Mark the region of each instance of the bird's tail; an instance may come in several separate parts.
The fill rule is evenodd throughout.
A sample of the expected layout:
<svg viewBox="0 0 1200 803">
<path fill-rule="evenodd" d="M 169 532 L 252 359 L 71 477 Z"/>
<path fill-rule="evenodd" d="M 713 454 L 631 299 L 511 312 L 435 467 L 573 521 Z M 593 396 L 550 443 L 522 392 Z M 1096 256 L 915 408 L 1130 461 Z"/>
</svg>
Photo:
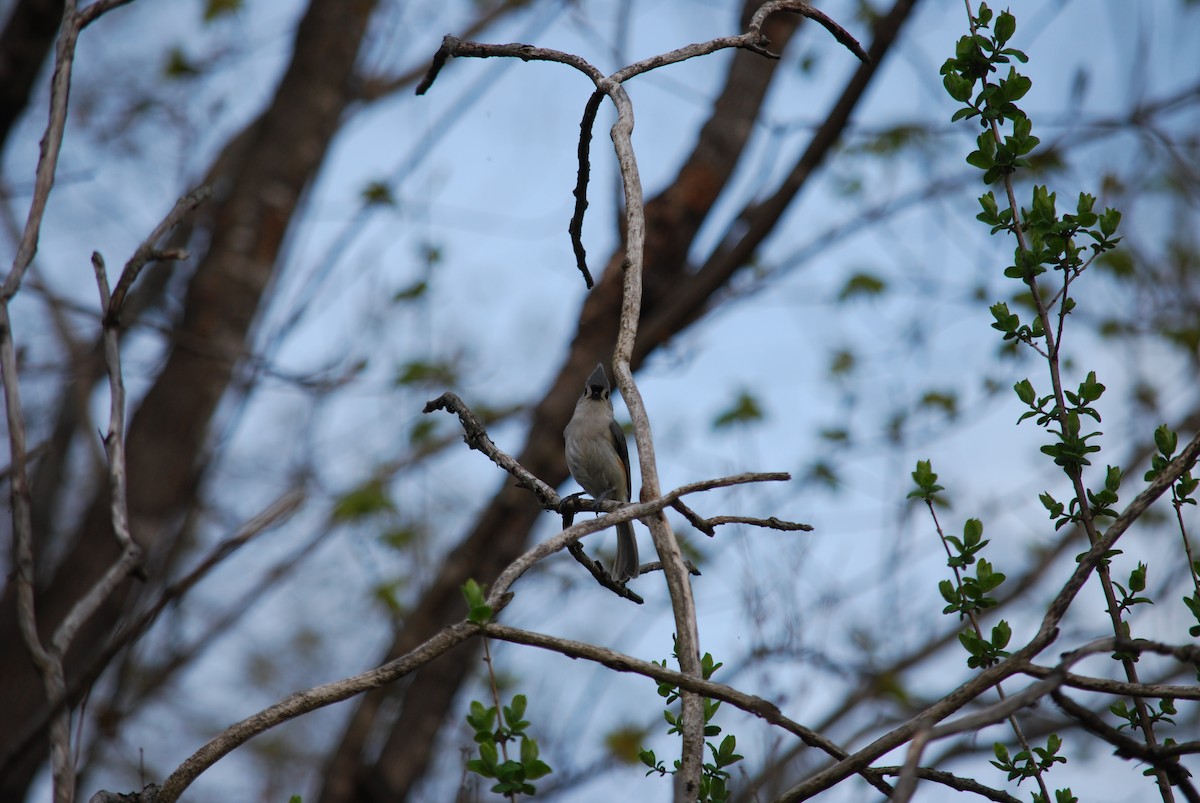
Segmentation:
<svg viewBox="0 0 1200 803">
<path fill-rule="evenodd" d="M 631 522 L 626 522 L 617 525 L 618 542 L 616 558 L 613 568 L 613 577 L 619 582 L 624 582 L 629 579 L 635 578 L 639 575 L 640 567 L 636 540 Z"/>
</svg>

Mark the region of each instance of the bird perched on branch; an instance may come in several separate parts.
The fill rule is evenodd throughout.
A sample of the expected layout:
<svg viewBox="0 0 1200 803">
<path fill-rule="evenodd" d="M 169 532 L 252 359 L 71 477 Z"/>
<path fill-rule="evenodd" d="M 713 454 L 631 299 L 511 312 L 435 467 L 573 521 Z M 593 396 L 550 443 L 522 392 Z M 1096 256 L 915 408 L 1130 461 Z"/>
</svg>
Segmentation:
<svg viewBox="0 0 1200 803">
<path fill-rule="evenodd" d="M 566 461 L 571 474 L 583 489 L 597 501 L 629 502 L 631 494 L 630 462 L 625 434 L 614 418 L 609 383 L 601 363 L 586 380 L 582 396 L 578 401 L 573 415 L 564 432 L 566 445 Z M 617 524 L 618 539 L 616 559 L 612 571 L 613 578 L 620 583 L 638 576 L 640 567 L 636 541 L 631 522 Z"/>
</svg>

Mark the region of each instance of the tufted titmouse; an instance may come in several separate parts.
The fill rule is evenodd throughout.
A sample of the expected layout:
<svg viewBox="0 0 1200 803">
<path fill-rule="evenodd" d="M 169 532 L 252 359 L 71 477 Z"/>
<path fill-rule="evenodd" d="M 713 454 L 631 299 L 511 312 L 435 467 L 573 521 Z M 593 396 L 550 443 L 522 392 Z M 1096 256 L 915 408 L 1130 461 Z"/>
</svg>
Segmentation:
<svg viewBox="0 0 1200 803">
<path fill-rule="evenodd" d="M 567 464 L 572 475 L 588 494 L 598 501 L 630 502 L 631 482 L 629 458 L 625 434 L 614 419 L 609 383 L 602 366 L 598 365 L 586 381 L 584 391 L 564 432 Z M 639 575 L 639 563 L 636 541 L 631 522 L 617 524 L 618 537 L 617 554 L 612 573 L 616 581 L 623 582 Z"/>
</svg>

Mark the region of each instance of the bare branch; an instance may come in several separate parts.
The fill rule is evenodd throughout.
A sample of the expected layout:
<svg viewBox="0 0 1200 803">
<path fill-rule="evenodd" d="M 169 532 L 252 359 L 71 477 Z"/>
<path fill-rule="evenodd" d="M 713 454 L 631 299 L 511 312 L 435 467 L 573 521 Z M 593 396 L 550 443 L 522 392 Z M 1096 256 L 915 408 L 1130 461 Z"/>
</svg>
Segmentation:
<svg viewBox="0 0 1200 803">
<path fill-rule="evenodd" d="M 19 391 L 19 375 L 8 304 L 19 290 L 24 276 L 37 250 L 41 224 L 54 180 L 66 123 L 71 75 L 77 39 L 82 26 L 74 0 L 66 0 L 56 51 L 55 68 L 51 83 L 49 119 L 41 143 L 30 208 L 12 265 L 0 288 L 0 378 L 3 382 L 12 472 L 10 495 L 13 525 L 15 573 L 18 625 L 22 639 L 42 681 L 48 699 L 52 705 L 65 698 L 65 681 L 61 652 L 43 645 L 38 629 L 34 595 L 34 574 L 32 508 L 27 469 L 26 431 Z M 51 770 L 55 803 L 70 803 L 74 800 L 75 776 L 70 754 L 70 714 L 65 708 L 50 721 Z M 56 645 L 63 632 L 61 627 L 53 640 Z"/>
<path fill-rule="evenodd" d="M 589 290 L 595 285 L 586 263 L 586 250 L 582 241 L 582 229 L 585 212 L 588 206 L 587 189 L 590 178 L 590 146 L 595 119 L 604 96 L 602 92 L 596 91 L 589 97 L 580 124 L 580 136 L 577 152 L 578 165 L 576 186 L 573 191 L 575 199 L 575 208 L 568 228 L 578 267 L 584 278 L 586 286 Z"/>
<path fill-rule="evenodd" d="M 35 720 L 28 723 L 20 738 L 13 740 L 9 753 L 0 757 L 0 768 L 7 767 L 14 757 L 24 751 L 42 729 L 49 718 L 57 715 L 69 699 L 74 699 L 98 677 L 100 673 L 119 652 L 142 636 L 168 606 L 178 602 L 218 565 L 258 535 L 282 523 L 298 510 L 304 499 L 303 493 L 297 489 L 283 494 L 240 528 L 237 533 L 221 542 L 190 572 L 164 589 L 156 602 L 135 621 L 110 638 L 103 651 L 95 656 L 88 667 L 80 672 L 68 687 L 66 696 L 54 707 L 48 709 Z M 227 632 L 229 623 L 222 618 L 211 623 L 210 631 L 214 633 Z M 247 610 L 250 602 L 244 597 L 234 606 L 239 610 Z M 156 676 L 170 675 L 169 671 L 160 666 L 156 668 Z"/>
<path fill-rule="evenodd" d="M 86 27 L 98 19 L 103 15 L 119 7 L 129 4 L 133 0 L 95 0 L 97 1 L 79 11 L 80 28 Z"/>
<path fill-rule="evenodd" d="M 0 304 L 6 304 L 19 290 L 23 277 L 35 254 L 40 236 L 40 227 L 50 192 L 53 186 L 67 118 L 69 92 L 76 44 L 81 28 L 80 15 L 76 13 L 76 0 L 67 0 L 56 49 L 55 69 L 51 82 L 49 120 L 41 141 L 39 158 L 36 170 L 34 189 L 27 218 L 11 268 L 0 289 Z"/>
<path fill-rule="evenodd" d="M 448 59 L 455 56 L 480 58 L 503 57 L 514 57 L 526 61 L 546 61 L 564 64 L 572 67 L 586 75 L 599 85 L 603 78 L 603 74 L 581 57 L 560 51 L 517 43 L 503 44 L 484 44 L 462 40 L 447 34 L 443 39 L 441 46 L 434 56 L 429 69 L 415 91 L 416 95 L 424 95 L 432 85 Z"/>
<path fill-rule="evenodd" d="M 514 477 L 521 486 L 530 490 L 542 505 L 549 509 L 558 509 L 560 499 L 556 491 L 526 469 L 512 457 L 498 448 L 488 435 L 485 427 L 461 399 L 453 392 L 446 392 L 436 399 L 427 402 L 422 411 L 427 414 L 439 410 L 444 410 L 455 413 L 459 418 L 464 430 L 463 440 L 471 449 L 480 451 L 495 463 Z"/>
<path fill-rule="evenodd" d="M 577 541 L 567 547 L 569 553 L 590 572 L 598 584 L 616 594 L 637 604 L 644 604 L 644 598 L 627 588 L 626 584 L 615 581 L 599 561 L 593 560 L 587 556 L 581 544 Z"/>
<path fill-rule="evenodd" d="M 1123 697 L 1168 697 L 1178 700 L 1200 700 L 1200 686 L 1193 685 L 1187 686 L 1165 683 L 1132 683 L 1122 680 L 1110 680 L 1106 678 L 1097 678 L 1069 672 L 1063 676 L 1062 685 L 1083 691 L 1092 691 L 1104 694 L 1113 694 Z M 1053 667 L 1030 664 L 1021 671 L 1025 674 L 1037 678 L 1044 678 L 1056 671 Z"/>
<path fill-rule="evenodd" d="M 192 211 L 212 195 L 211 187 L 201 186 L 179 199 L 171 210 L 138 247 L 124 268 L 112 292 L 111 301 L 106 301 L 103 305 L 106 323 L 111 319 L 117 322 L 129 290 L 145 265 L 151 261 L 170 259 L 186 259 L 187 253 L 179 250 L 165 251 L 156 251 L 155 247 L 160 240 L 177 225 Z"/>
<path fill-rule="evenodd" d="M 1019 799 L 1003 791 L 986 786 L 972 779 L 960 777 L 947 772 L 926 767 L 916 767 L 914 773 L 915 778 L 932 781 L 962 792 L 969 792 L 997 803 L 1022 803 Z M 882 775 L 902 775 L 903 767 L 877 767 L 876 770 Z M 901 786 L 897 784 L 896 790 L 893 794 L 893 801 L 900 794 Z"/>
<path fill-rule="evenodd" d="M 1064 684 L 1068 667 L 1090 655 L 1117 650 L 1132 654 L 1150 652 L 1174 657 L 1181 661 L 1200 665 L 1200 647 L 1193 645 L 1171 645 L 1139 639 L 1104 638 L 1091 642 L 1063 655 L 1059 664 L 1042 679 L 1019 692 L 981 710 L 940 726 L 918 726 L 912 734 L 907 757 L 895 795 L 892 799 L 898 803 L 905 803 L 910 799 L 915 787 L 916 769 L 925 746 L 930 742 L 965 732 L 975 732 L 1011 717 L 1017 710 L 1033 704 L 1049 694 L 1061 705 L 1059 688 Z M 1156 763 L 1146 755 L 1135 754 L 1168 773 L 1173 784 L 1180 768 L 1178 764 L 1159 756 Z M 1154 745 L 1141 745 L 1129 739 L 1143 751 L 1154 752 L 1162 749 Z M 790 790 L 784 800 L 803 799 L 792 796 L 795 790 Z M 1076 716 L 1084 727 L 1089 727 L 1081 716 Z M 1089 711 L 1081 709 L 1089 717 L 1099 720 Z M 1159 763 L 1170 765 L 1160 768 Z M 922 714 L 915 722 L 924 718 Z"/>
<path fill-rule="evenodd" d="M 810 532 L 814 529 L 812 525 L 801 523 L 785 521 L 773 516 L 765 519 L 761 518 L 740 516 L 716 516 L 705 521 L 713 527 L 728 524 L 743 524 L 784 531 L 797 531 Z"/>
</svg>

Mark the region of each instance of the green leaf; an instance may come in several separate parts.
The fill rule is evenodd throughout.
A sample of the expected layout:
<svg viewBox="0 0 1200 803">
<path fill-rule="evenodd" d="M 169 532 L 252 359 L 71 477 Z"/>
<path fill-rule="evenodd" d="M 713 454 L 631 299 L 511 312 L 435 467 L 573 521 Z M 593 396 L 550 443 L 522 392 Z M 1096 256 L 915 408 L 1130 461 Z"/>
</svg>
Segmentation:
<svg viewBox="0 0 1200 803">
<path fill-rule="evenodd" d="M 473 579 L 469 579 L 461 587 L 461 591 L 467 603 L 468 609 L 468 620 L 475 624 L 485 624 L 491 619 L 493 612 L 492 608 L 485 603 L 484 589 Z"/>
<path fill-rule="evenodd" d="M 949 95 L 956 101 L 965 103 L 970 99 L 973 87 L 973 82 L 954 73 L 944 75 L 943 81 L 944 87 Z"/>
<path fill-rule="evenodd" d="M 522 738 L 520 746 L 520 762 L 526 765 L 531 764 L 538 759 L 539 752 L 536 740 L 529 738 Z"/>
<path fill-rule="evenodd" d="M 1009 643 L 1012 633 L 1011 628 L 1005 620 L 1001 620 L 992 630 L 991 641 L 994 648 L 1002 650 Z"/>
<path fill-rule="evenodd" d="M 726 410 L 717 415 L 713 422 L 713 428 L 718 430 L 730 427 L 734 425 L 762 420 L 764 416 L 763 410 L 755 397 L 743 390 Z"/>
<path fill-rule="evenodd" d="M 383 480 L 379 478 L 371 478 L 358 487 L 347 492 L 335 501 L 331 514 L 333 520 L 339 522 L 357 521 L 382 513 L 395 512 L 396 508 L 388 493 Z"/>
<path fill-rule="evenodd" d="M 1100 223 L 1101 233 L 1107 238 L 1112 236 L 1116 231 L 1122 216 L 1120 211 L 1115 209 L 1107 208 L 1102 216 L 1100 216 Z"/>
<path fill-rule="evenodd" d="M 1001 46 L 1007 42 L 1015 34 L 1016 24 L 1015 17 L 1007 11 L 1002 11 L 997 19 L 994 29 L 994 34 L 997 44 Z"/>
<path fill-rule="evenodd" d="M 1122 473 L 1120 468 L 1116 466 L 1107 466 L 1106 472 L 1105 485 L 1105 489 L 1114 493 L 1119 489 L 1122 478 Z"/>
<path fill-rule="evenodd" d="M 366 206 L 396 206 L 396 201 L 392 194 L 391 190 L 384 181 L 370 181 L 363 189 L 360 194 Z"/>
<path fill-rule="evenodd" d="M 831 357 L 829 372 L 831 376 L 836 377 L 848 375 L 856 367 L 856 358 L 853 352 L 849 350 L 843 349 L 834 352 Z"/>
<path fill-rule="evenodd" d="M 1177 435 L 1164 424 L 1155 429 L 1154 436 L 1155 444 L 1161 454 L 1170 460 L 1178 445 Z"/>
<path fill-rule="evenodd" d="M 450 362 L 442 362 L 414 360 L 403 364 L 397 371 L 394 382 L 397 387 L 404 386 L 455 386 L 458 381 L 456 369 Z"/>
<path fill-rule="evenodd" d="M 164 78 L 175 80 L 189 79 L 200 75 L 202 71 L 186 54 L 181 47 L 177 46 L 169 50 L 162 70 Z"/>
<path fill-rule="evenodd" d="M 941 486 L 936 484 L 937 474 L 932 472 L 930 460 L 919 460 L 916 465 L 916 469 L 910 474 L 919 489 L 909 493 L 906 498 L 918 498 L 931 500 L 935 493 L 945 489 Z"/>
<path fill-rule="evenodd" d="M 885 292 L 887 286 L 884 280 L 868 273 L 859 272 L 850 277 L 839 292 L 837 297 L 839 301 L 843 301 L 862 296 L 877 296 Z"/>
<path fill-rule="evenodd" d="M 428 289 L 427 281 L 421 280 L 398 290 L 393 296 L 393 302 L 404 302 L 418 299 L 425 295 Z"/>
<path fill-rule="evenodd" d="M 1131 572 L 1129 580 L 1129 588 L 1131 592 L 1138 593 L 1145 590 L 1146 584 L 1147 564 L 1139 563 L 1137 568 Z"/>
<path fill-rule="evenodd" d="M 234 13 L 241 10 L 243 6 L 243 0 L 206 0 L 203 15 L 203 19 L 206 23 L 211 22 L 220 17 Z"/>
<path fill-rule="evenodd" d="M 479 748 L 480 758 L 484 765 L 491 773 L 486 774 L 482 773 L 487 777 L 494 777 L 498 766 L 499 755 L 496 747 L 489 743 L 480 743 Z"/>
<path fill-rule="evenodd" d="M 1098 400 L 1106 389 L 1104 385 L 1096 381 L 1096 375 L 1095 371 L 1090 371 L 1086 380 L 1080 385 L 1078 395 L 1085 404 Z"/>
<path fill-rule="evenodd" d="M 1034 388 L 1028 379 L 1024 379 L 1014 384 L 1014 390 L 1022 402 L 1032 406 L 1036 398 L 1036 393 Z"/>
<path fill-rule="evenodd" d="M 504 713 L 506 722 L 510 728 L 516 730 L 523 719 L 527 704 L 527 699 L 525 695 L 521 694 L 517 694 L 513 698 L 511 705 L 505 708 Z"/>
<path fill-rule="evenodd" d="M 981 538 L 984 528 L 982 523 L 979 519 L 971 518 L 966 521 L 964 527 L 964 537 L 967 544 L 970 545 L 978 543 Z"/>
</svg>

